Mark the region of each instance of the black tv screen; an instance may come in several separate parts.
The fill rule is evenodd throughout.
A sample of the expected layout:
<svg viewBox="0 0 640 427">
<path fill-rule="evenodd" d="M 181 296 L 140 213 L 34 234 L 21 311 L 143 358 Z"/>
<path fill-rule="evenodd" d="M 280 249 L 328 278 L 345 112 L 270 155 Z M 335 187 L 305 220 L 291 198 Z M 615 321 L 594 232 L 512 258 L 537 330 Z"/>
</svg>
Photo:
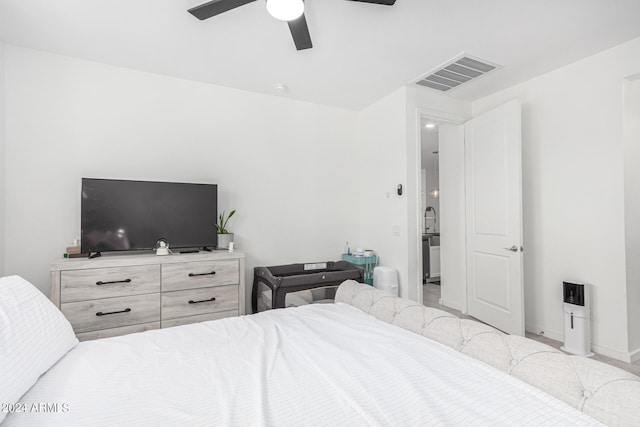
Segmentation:
<svg viewBox="0 0 640 427">
<path fill-rule="evenodd" d="M 155 249 L 157 241 L 162 238 L 167 240 L 171 248 L 215 248 L 217 244 L 217 232 L 215 226 L 217 214 L 217 185 L 210 184 L 176 183 L 83 178 L 81 197 L 81 249 L 83 253 L 94 252 L 139 250 Z"/>
</svg>

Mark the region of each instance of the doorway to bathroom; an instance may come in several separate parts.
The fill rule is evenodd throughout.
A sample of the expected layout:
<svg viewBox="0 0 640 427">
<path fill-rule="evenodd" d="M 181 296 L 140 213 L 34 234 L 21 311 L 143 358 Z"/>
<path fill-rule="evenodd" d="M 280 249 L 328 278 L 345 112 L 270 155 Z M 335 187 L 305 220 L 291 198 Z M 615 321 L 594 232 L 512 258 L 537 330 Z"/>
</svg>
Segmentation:
<svg viewBox="0 0 640 427">
<path fill-rule="evenodd" d="M 420 176 L 421 212 L 420 222 L 422 225 L 421 230 L 422 252 L 422 274 L 423 284 L 429 284 L 440 285 L 441 270 L 440 265 L 440 224 L 438 220 L 440 212 L 439 157 L 439 127 L 441 122 L 429 117 L 423 117 L 421 125 L 421 172 Z M 425 297 L 427 292 L 422 291 Z"/>
<path fill-rule="evenodd" d="M 454 265 L 458 259 L 464 259 L 464 227 L 459 226 L 464 217 L 464 171 L 458 166 L 464 147 L 458 142 L 464 139 L 462 128 L 464 118 L 442 116 L 425 112 L 420 116 L 420 202 L 419 215 L 421 250 L 422 284 L 422 302 L 430 307 L 438 303 L 442 309 L 455 309 L 466 313 L 465 296 L 459 286 L 452 286 L 452 283 L 466 283 L 465 272 Z M 441 180 L 443 172 L 448 179 Z"/>
</svg>

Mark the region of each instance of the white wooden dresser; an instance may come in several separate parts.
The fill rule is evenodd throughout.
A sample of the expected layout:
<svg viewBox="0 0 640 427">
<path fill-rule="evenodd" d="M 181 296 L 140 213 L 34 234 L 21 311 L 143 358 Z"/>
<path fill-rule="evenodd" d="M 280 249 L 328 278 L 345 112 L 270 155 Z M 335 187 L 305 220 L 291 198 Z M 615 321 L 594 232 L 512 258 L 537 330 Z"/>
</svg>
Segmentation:
<svg viewBox="0 0 640 427">
<path fill-rule="evenodd" d="M 88 340 L 235 316 L 245 314 L 245 292 L 244 253 L 240 251 L 229 252 L 225 250 L 190 254 L 172 254 L 167 256 L 118 254 L 110 254 L 94 259 L 61 259 L 52 263 L 50 267 L 51 283 L 51 299 L 61 310 L 73 327 L 79 341 Z"/>
</svg>

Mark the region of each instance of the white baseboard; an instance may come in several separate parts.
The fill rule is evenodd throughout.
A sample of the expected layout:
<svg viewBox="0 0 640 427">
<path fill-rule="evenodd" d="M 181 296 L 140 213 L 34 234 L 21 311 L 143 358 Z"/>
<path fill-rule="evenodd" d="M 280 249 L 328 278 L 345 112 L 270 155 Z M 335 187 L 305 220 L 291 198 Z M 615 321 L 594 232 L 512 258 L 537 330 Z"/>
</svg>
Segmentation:
<svg viewBox="0 0 640 427">
<path fill-rule="evenodd" d="M 590 348 L 593 352 L 625 362 L 630 363 L 640 360 L 640 348 L 630 353 L 622 352 L 603 346 L 592 343 Z M 526 331 L 537 335 L 541 335 L 540 332 L 543 331 L 543 336 L 560 342 L 564 342 L 564 334 L 556 331 L 545 329 L 535 325 L 526 325 L 525 328 Z"/>
<path fill-rule="evenodd" d="M 525 331 L 537 335 L 541 335 L 554 340 L 561 342 L 565 339 L 563 333 L 553 331 L 540 327 L 536 325 L 526 324 L 525 327 Z"/>
<path fill-rule="evenodd" d="M 631 363 L 631 353 L 622 352 L 605 347 L 600 345 L 592 344 L 592 350 L 597 353 L 606 356 L 619 360 L 624 362 Z"/>
</svg>

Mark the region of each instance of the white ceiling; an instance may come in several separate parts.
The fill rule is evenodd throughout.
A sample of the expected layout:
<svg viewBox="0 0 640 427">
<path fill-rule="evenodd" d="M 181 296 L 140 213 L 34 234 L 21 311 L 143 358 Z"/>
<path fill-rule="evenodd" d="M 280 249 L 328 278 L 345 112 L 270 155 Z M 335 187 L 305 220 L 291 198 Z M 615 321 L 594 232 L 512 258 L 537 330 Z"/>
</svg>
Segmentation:
<svg viewBox="0 0 640 427">
<path fill-rule="evenodd" d="M 271 18 L 260 0 L 202 22 L 188 14 L 186 10 L 205 1 L 196 0 L 0 0 L 0 39 L 8 43 L 130 68 L 257 92 L 275 94 L 274 84 L 284 82 L 290 89 L 281 96 L 359 110 L 462 52 L 504 66 L 497 71 L 451 93 L 451 97 L 473 100 L 571 62 L 640 36 L 640 0 L 399 0 L 391 7 L 344 0 L 306 0 L 306 16 L 314 46 L 311 50 L 296 51 L 286 23 Z"/>
</svg>

